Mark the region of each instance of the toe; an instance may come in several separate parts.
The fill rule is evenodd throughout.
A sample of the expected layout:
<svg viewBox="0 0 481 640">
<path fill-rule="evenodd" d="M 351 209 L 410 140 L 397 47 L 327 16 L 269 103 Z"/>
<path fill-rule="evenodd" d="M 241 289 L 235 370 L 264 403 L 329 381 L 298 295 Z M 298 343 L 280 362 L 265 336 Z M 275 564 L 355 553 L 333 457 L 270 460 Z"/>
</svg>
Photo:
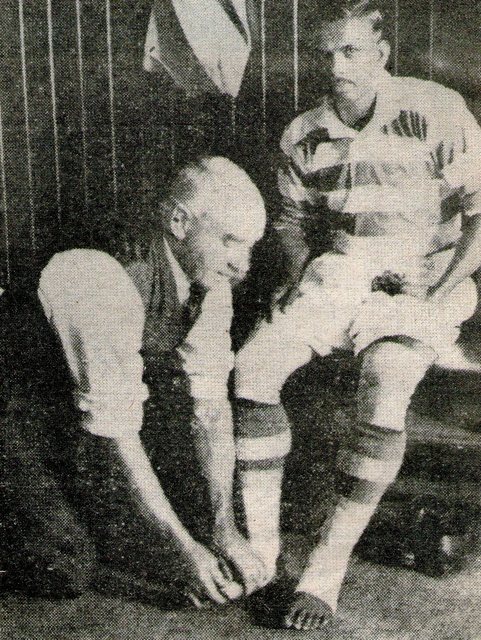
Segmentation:
<svg viewBox="0 0 481 640">
<path fill-rule="evenodd" d="M 294 620 L 294 627 L 298 630 L 303 630 L 304 628 L 304 623 L 307 617 L 307 613 L 304 611 L 300 611 Z"/>
<path fill-rule="evenodd" d="M 326 626 L 327 622 L 327 620 L 326 616 L 322 615 L 316 615 L 311 628 L 314 629 L 320 629 Z"/>
<path fill-rule="evenodd" d="M 303 625 L 303 629 L 307 631 L 311 629 L 314 616 L 310 615 L 307 615 L 305 619 Z"/>
<path fill-rule="evenodd" d="M 286 615 L 284 619 L 286 628 L 291 628 L 295 626 L 299 612 L 297 609 L 291 609 Z"/>
<path fill-rule="evenodd" d="M 314 615 L 311 620 L 311 624 L 310 628 L 314 630 L 320 629 L 322 625 L 322 620 L 323 620 L 322 616 Z"/>
<path fill-rule="evenodd" d="M 308 630 L 309 629 L 318 629 L 329 623 L 332 620 L 333 614 L 331 607 L 321 599 L 309 593 L 301 592 L 297 592 L 294 596 L 294 600 L 286 617 L 286 622 L 289 618 L 291 625 L 298 629 Z"/>
</svg>

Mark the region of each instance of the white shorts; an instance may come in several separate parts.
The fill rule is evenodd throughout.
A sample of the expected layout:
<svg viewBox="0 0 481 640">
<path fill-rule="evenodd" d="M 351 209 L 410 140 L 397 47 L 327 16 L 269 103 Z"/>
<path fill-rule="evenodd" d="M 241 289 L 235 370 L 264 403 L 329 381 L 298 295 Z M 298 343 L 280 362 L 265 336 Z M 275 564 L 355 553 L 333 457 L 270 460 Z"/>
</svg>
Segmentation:
<svg viewBox="0 0 481 640">
<path fill-rule="evenodd" d="M 410 295 L 402 294 L 391 296 L 381 291 L 371 292 L 372 266 L 349 256 L 337 254 L 326 254 L 310 263 L 300 287 L 299 296 L 284 311 L 276 310 L 271 322 L 263 321 L 237 356 L 236 369 L 236 395 L 240 397 L 270 403 L 279 402 L 279 393 L 287 377 L 311 358 L 314 353 L 325 357 L 335 348 L 352 350 L 356 355 L 376 340 L 393 336 L 408 336 L 430 347 L 440 356 L 444 356 L 458 338 L 461 323 L 474 313 L 477 302 L 476 286 L 470 277 L 461 283 L 441 302 L 428 302 Z"/>
</svg>

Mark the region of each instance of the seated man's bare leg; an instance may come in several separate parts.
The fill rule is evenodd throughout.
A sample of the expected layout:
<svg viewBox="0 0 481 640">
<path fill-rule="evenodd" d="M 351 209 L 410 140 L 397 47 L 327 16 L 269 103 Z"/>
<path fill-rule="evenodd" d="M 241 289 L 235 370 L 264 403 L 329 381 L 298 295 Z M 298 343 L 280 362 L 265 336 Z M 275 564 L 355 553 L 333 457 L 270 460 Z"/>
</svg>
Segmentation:
<svg viewBox="0 0 481 640">
<path fill-rule="evenodd" d="M 266 584 L 275 577 L 277 561 L 280 551 L 280 507 L 284 460 L 290 448 L 291 435 L 288 419 L 281 404 L 272 405 L 246 400 L 239 400 L 237 406 L 237 414 L 238 436 L 237 441 L 238 469 L 247 529 L 251 546 L 262 559 L 266 568 L 267 575 Z"/>
<path fill-rule="evenodd" d="M 351 553 L 370 520 L 382 495 L 395 478 L 402 463 L 405 447 L 404 425 L 407 408 L 417 385 L 436 357 L 433 351 L 409 339 L 391 340 L 385 339 L 369 346 L 362 354 L 362 366 L 358 394 L 358 421 L 353 431 L 352 440 L 340 449 L 336 462 L 336 476 L 338 487 L 338 499 L 321 529 L 319 542 L 310 555 L 307 566 L 297 586 L 293 600 L 285 619 L 286 627 L 303 630 L 319 628 L 329 622 L 335 613 L 339 594 Z"/>
<path fill-rule="evenodd" d="M 239 477 L 249 541 L 255 551 L 262 559 L 267 571 L 267 583 L 275 577 L 277 561 L 280 550 L 280 506 L 284 459 L 290 449 L 291 438 L 289 421 L 280 401 L 280 391 L 288 377 L 297 369 L 308 362 L 313 354 L 306 340 L 295 328 L 296 310 L 286 313 L 275 312 L 272 323 L 263 322 L 258 328 L 253 337 L 239 352 L 236 359 L 236 445 Z"/>
</svg>

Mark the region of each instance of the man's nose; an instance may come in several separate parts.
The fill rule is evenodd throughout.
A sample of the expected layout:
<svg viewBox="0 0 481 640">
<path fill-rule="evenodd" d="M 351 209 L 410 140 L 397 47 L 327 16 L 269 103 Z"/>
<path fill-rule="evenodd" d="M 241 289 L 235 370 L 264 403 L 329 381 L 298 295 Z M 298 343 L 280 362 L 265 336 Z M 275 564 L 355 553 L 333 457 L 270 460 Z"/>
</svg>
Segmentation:
<svg viewBox="0 0 481 640">
<path fill-rule="evenodd" d="M 346 59 L 342 52 L 333 52 L 331 59 L 331 73 L 334 78 L 342 78 L 345 76 L 346 68 Z"/>
<path fill-rule="evenodd" d="M 245 276 L 249 268 L 249 253 L 245 254 L 241 254 L 231 259 L 228 265 L 230 270 L 238 276 L 243 277 Z"/>
</svg>

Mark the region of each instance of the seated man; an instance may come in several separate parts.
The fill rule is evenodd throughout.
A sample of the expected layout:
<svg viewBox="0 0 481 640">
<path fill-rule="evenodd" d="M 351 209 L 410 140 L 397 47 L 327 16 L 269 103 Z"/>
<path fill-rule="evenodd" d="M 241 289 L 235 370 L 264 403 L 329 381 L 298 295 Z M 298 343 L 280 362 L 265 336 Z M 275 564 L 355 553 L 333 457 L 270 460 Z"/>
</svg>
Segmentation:
<svg viewBox="0 0 481 640">
<path fill-rule="evenodd" d="M 38 289 L 39 311 L 13 294 L 4 303 L 2 354 L 7 379 L 2 392 L 3 408 L 0 449 L 5 464 L 2 479 L 5 491 L 0 522 L 7 539 L 6 569 L 16 587 L 51 595 L 76 595 L 89 585 L 95 558 L 121 569 L 136 563 L 137 577 L 158 582 L 165 580 L 167 562 L 176 567 L 175 582 L 196 604 L 209 599 L 220 604 L 243 593 L 239 581 L 247 593 L 266 583 L 265 568 L 236 527 L 232 503 L 232 485 L 235 456 L 230 403 L 227 396 L 227 380 L 233 361 L 230 343 L 231 285 L 246 275 L 252 246 L 263 234 L 265 219 L 264 203 L 255 185 L 238 166 L 222 157 L 203 157 L 179 171 L 152 222 L 144 243 L 146 253 L 121 263 L 108 254 L 96 250 L 76 249 L 55 255 L 42 272 Z M 190 420 L 187 430 L 204 476 L 212 508 L 211 550 L 194 538 L 168 501 L 158 478 L 164 462 L 158 454 L 173 425 Z M 181 406 L 182 372 L 188 377 L 191 410 Z M 190 502 L 193 496 L 186 490 L 183 501 Z M 183 473 L 187 479 L 192 470 L 186 468 Z"/>
<path fill-rule="evenodd" d="M 286 130 L 281 143 L 283 159 L 278 178 L 284 206 L 276 225 L 287 252 L 292 284 L 299 283 L 288 305 L 273 312 L 272 322 L 261 324 L 236 358 L 237 451 L 250 540 L 255 550 L 264 558 L 272 577 L 279 549 L 279 507 L 283 460 L 290 448 L 289 422 L 280 401 L 280 392 L 287 378 L 314 355 L 325 356 L 335 349 L 351 349 L 361 360 L 361 373 L 357 396 L 357 422 L 352 425 L 351 441 L 340 447 L 336 461 L 336 503 L 326 520 L 284 617 L 285 626 L 300 629 L 316 628 L 332 619 L 350 555 L 389 484 L 393 482 L 401 465 L 405 448 L 405 417 L 412 394 L 436 358 L 456 341 L 460 324 L 474 312 L 477 296 L 471 276 L 481 263 L 481 129 L 458 94 L 433 82 L 390 76 L 385 69 L 390 47 L 381 35 L 382 17 L 373 2 L 347 0 L 325 5 L 316 42 L 330 86 L 318 107 L 297 117 Z"/>
</svg>

